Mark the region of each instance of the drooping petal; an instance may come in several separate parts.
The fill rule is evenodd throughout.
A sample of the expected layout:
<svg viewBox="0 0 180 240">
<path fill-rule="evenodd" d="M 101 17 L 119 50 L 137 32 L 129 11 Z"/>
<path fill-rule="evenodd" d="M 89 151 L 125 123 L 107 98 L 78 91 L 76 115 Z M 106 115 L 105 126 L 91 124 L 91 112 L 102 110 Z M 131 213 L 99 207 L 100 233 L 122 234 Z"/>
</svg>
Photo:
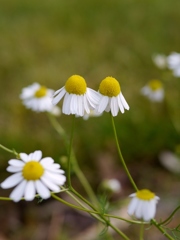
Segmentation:
<svg viewBox="0 0 180 240">
<path fill-rule="evenodd" d="M 119 110 L 118 103 L 118 99 L 116 97 L 112 97 L 110 103 L 111 112 L 112 116 L 117 116 Z"/>
<path fill-rule="evenodd" d="M 102 96 L 98 106 L 97 109 L 98 112 L 101 113 L 105 110 L 107 106 L 109 101 L 109 97 L 107 96 Z"/>
<path fill-rule="evenodd" d="M 58 90 L 54 93 L 54 97 L 52 101 L 52 104 L 55 105 L 63 98 L 66 93 L 65 87 L 62 87 L 62 88 Z"/>
</svg>

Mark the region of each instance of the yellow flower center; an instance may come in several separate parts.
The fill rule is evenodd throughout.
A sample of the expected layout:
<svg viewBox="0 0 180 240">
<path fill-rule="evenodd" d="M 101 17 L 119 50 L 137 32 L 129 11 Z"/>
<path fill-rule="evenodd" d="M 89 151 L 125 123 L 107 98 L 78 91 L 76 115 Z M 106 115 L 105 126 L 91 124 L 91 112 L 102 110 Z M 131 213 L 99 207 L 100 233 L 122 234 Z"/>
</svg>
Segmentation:
<svg viewBox="0 0 180 240">
<path fill-rule="evenodd" d="M 65 88 L 67 92 L 71 94 L 82 95 L 86 93 L 86 89 L 87 87 L 86 82 L 84 78 L 78 75 L 74 75 L 72 76 L 66 81 Z"/>
<path fill-rule="evenodd" d="M 29 180 L 36 180 L 40 179 L 40 178 L 43 174 L 44 173 L 44 169 L 42 165 L 38 162 L 32 160 L 32 161 L 26 163 L 24 167 L 23 166 L 22 174 L 24 178 L 24 179 Z"/>
<path fill-rule="evenodd" d="M 141 200 L 143 200 L 147 201 L 153 199 L 155 196 L 156 195 L 152 192 L 146 189 L 141 190 L 137 191 L 136 196 L 138 198 Z"/>
<path fill-rule="evenodd" d="M 114 78 L 112 77 L 106 77 L 105 79 L 101 81 L 99 88 L 99 92 L 103 95 L 110 97 L 117 97 L 115 96 L 119 95 L 120 91 L 121 91 L 119 82 Z"/>
<path fill-rule="evenodd" d="M 37 98 L 41 98 L 47 95 L 47 88 L 43 86 L 41 86 L 34 94 L 35 97 Z"/>
<path fill-rule="evenodd" d="M 150 85 L 148 86 L 152 89 L 151 90 L 155 91 L 162 88 L 162 83 L 158 80 L 151 80 L 148 85 Z"/>
</svg>

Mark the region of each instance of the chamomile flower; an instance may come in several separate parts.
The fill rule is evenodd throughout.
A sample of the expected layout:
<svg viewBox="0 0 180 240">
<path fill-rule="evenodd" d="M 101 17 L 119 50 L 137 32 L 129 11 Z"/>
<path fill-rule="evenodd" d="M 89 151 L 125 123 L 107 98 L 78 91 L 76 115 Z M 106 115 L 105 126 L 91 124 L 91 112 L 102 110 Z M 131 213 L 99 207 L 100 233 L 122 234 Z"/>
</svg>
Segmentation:
<svg viewBox="0 0 180 240">
<path fill-rule="evenodd" d="M 158 68 L 162 69 L 166 68 L 167 64 L 167 59 L 165 55 L 163 54 L 156 54 L 152 56 L 152 59 L 154 63 Z"/>
<path fill-rule="evenodd" d="M 54 90 L 46 88 L 45 86 L 41 86 L 41 85 L 37 83 L 33 83 L 33 84 L 27 87 L 22 89 L 22 94 L 21 92 L 20 98 L 22 99 L 23 103 L 27 108 L 37 112 L 42 112 L 46 111 L 51 112 L 53 108 L 52 99 L 52 95 L 53 97 Z"/>
<path fill-rule="evenodd" d="M 55 92 L 54 95 L 52 103 L 55 105 L 64 97 L 62 108 L 62 113 L 66 114 L 67 115 L 74 114 L 80 116 L 84 116 L 85 113 L 89 114 L 91 110 L 91 109 L 95 109 L 99 101 L 100 96 L 99 96 L 98 92 L 95 91 L 87 87 L 87 86 L 86 82 L 84 78 L 78 75 L 73 75 L 66 81 L 65 86 Z"/>
<path fill-rule="evenodd" d="M 180 77 L 180 53 L 174 52 L 172 52 L 167 58 L 168 68 L 172 70 L 173 75 L 176 77 Z"/>
<path fill-rule="evenodd" d="M 107 77 L 101 81 L 99 88 L 99 92 L 101 96 L 97 109 L 96 108 L 97 112 L 101 113 L 104 111 L 108 112 L 111 111 L 112 116 L 117 116 L 119 110 L 123 113 L 124 113 L 124 109 L 129 110 L 129 106 L 126 101 L 121 91 L 120 85 L 118 81 L 115 78 L 111 77 Z"/>
<path fill-rule="evenodd" d="M 155 196 L 156 195 L 152 192 L 146 189 L 142 189 L 144 190 L 140 190 L 135 193 L 134 193 L 129 196 L 133 198 L 132 199 L 128 207 L 128 214 L 130 215 L 134 215 L 137 219 L 141 219 L 147 222 L 148 222 L 155 217 L 156 209 L 156 205 L 159 199 L 159 197 Z"/>
<path fill-rule="evenodd" d="M 13 201 L 18 202 L 23 196 L 26 201 L 30 201 L 34 199 L 36 193 L 40 195 L 41 198 L 46 199 L 51 196 L 51 191 L 56 192 L 60 192 L 60 186 L 64 184 L 67 178 L 63 175 L 64 171 L 60 169 L 60 165 L 54 162 L 54 160 L 50 157 L 42 158 L 42 151 L 36 151 L 29 154 L 23 153 L 19 153 L 20 159 L 13 159 L 9 160 L 9 165 L 7 171 L 14 174 L 10 176 L 1 183 L 1 187 L 4 189 L 9 189 L 7 188 L 15 187 L 13 191 L 11 192 L 10 197 Z"/>
<path fill-rule="evenodd" d="M 141 94 L 145 96 L 150 100 L 153 102 L 161 102 L 164 98 L 164 91 L 163 86 L 161 82 L 162 81 L 156 80 L 150 80 L 148 84 L 141 89 Z"/>
</svg>

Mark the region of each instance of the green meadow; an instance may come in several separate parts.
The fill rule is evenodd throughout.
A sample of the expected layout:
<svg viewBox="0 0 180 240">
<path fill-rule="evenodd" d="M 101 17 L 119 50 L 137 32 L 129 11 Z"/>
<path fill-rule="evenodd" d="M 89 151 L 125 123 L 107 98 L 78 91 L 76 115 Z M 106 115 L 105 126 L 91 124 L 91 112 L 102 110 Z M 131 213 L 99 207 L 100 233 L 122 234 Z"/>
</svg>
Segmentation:
<svg viewBox="0 0 180 240">
<path fill-rule="evenodd" d="M 37 113 L 25 108 L 19 96 L 23 88 L 36 82 L 55 90 L 61 88 L 69 77 L 74 74 L 82 75 L 90 88 L 97 90 L 102 79 L 108 76 L 113 76 L 119 81 L 123 95 L 131 108 L 123 114 L 119 113 L 114 119 L 122 152 L 131 173 L 140 188 L 148 188 L 155 192 L 161 198 L 160 211 L 165 219 L 164 209 L 167 209 L 168 215 L 179 201 L 179 194 L 176 190 L 180 188 L 179 174 L 174 174 L 159 163 L 159 154 L 163 151 L 168 150 L 180 156 L 180 79 L 174 77 L 169 69 L 160 69 L 152 62 L 152 56 L 159 53 L 168 55 L 172 52 L 180 52 L 180 0 L 111 0 L 85 0 L 43 0 L 33 1 L 11 0 L 1 0 L 0 9 L 0 144 L 20 152 L 30 153 L 36 150 L 42 150 L 44 156 L 50 156 L 62 165 L 62 168 L 66 169 L 66 149 L 63 140 L 52 127 L 46 113 Z M 110 201 L 117 205 L 134 191 L 125 174 L 118 157 L 111 121 L 109 113 L 104 113 L 99 117 L 93 117 L 86 120 L 76 118 L 73 146 L 80 167 L 87 177 L 95 192 L 99 195 L 99 186 L 104 178 L 116 178 L 121 182 L 122 190 L 118 195 L 112 197 Z M 53 205 L 53 201 L 49 200 L 49 204 L 44 201 L 39 208 L 36 200 L 32 203 L 22 202 L 17 204 L 10 202 L 0 202 L 1 214 L 0 221 L 4 223 L 0 227 L 0 235 L 2 239 L 55 240 L 67 240 L 79 235 L 84 227 L 68 227 L 66 220 L 75 225 L 74 215 L 60 204 L 61 212 L 65 219 L 57 226 L 51 222 L 56 220 L 57 215 L 51 215 L 50 205 L 55 212 L 57 205 Z M 165 91 L 165 98 L 163 102 L 153 103 L 140 94 L 141 89 L 150 79 L 159 79 L 163 84 Z M 10 174 L 5 171 L 8 164 L 8 160 L 15 157 L 13 155 L 0 149 L 0 162 L 1 182 Z M 56 119 L 70 136 L 72 116 L 62 115 Z M 74 185 L 82 194 L 86 195 L 75 174 L 72 171 L 72 181 Z M 42 233 L 50 225 L 55 226 L 55 237 L 49 229 L 46 239 Z M 8 196 L 10 190 L 1 190 L 1 196 Z M 93 223 L 88 219 L 85 228 Z M 102 238 L 85 239 L 81 240 L 96 240 Z M 148 235 L 146 240 L 152 240 Z"/>
</svg>

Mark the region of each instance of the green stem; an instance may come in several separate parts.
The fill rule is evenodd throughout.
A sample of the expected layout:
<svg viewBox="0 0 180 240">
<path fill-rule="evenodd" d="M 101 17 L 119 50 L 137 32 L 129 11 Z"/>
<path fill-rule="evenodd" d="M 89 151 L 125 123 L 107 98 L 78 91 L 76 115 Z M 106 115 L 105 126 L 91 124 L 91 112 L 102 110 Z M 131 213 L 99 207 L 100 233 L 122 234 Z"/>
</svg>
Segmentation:
<svg viewBox="0 0 180 240">
<path fill-rule="evenodd" d="M 143 223 L 140 221 L 129 220 L 124 218 L 119 217 L 114 215 L 108 214 L 104 214 L 104 216 L 111 218 L 113 218 L 121 220 L 131 224 L 142 224 L 146 225 L 150 223 L 147 222 L 143 222 Z"/>
<path fill-rule="evenodd" d="M 0 200 L 5 201 L 12 201 L 12 199 L 7 197 L 0 197 Z"/>
<path fill-rule="evenodd" d="M 4 150 L 13 154 L 17 157 L 20 155 L 14 150 L 12 150 L 6 147 L 1 144 L 0 143 L 0 148 L 2 148 Z"/>
<path fill-rule="evenodd" d="M 71 131 L 70 141 L 68 155 L 68 160 L 67 175 L 67 179 L 69 188 L 72 188 L 71 181 L 71 162 L 72 150 L 73 136 L 74 132 L 75 120 L 75 115 L 73 115 L 73 119 Z"/>
<path fill-rule="evenodd" d="M 89 183 L 80 168 L 74 153 L 73 149 L 71 149 L 72 153 L 71 155 L 72 159 L 71 160 L 73 165 L 73 169 L 79 180 L 86 192 L 92 202 L 98 206 L 99 203 L 98 202 L 95 194 Z M 59 123 L 56 118 L 52 114 L 48 113 L 48 117 L 51 123 L 54 128 L 63 139 L 65 143 L 67 149 L 68 151 L 68 145 L 69 145 L 67 136 L 64 130 Z"/>
<path fill-rule="evenodd" d="M 140 227 L 140 240 L 143 240 L 144 230 L 144 224 L 142 223 Z"/>
<path fill-rule="evenodd" d="M 108 225 L 109 226 L 116 232 L 124 239 L 126 240 L 130 240 L 126 235 L 113 225 L 109 222 L 107 223 Z"/>
<path fill-rule="evenodd" d="M 180 206 L 178 206 L 170 215 L 167 219 L 162 222 L 161 222 L 157 225 L 160 225 L 158 226 L 163 225 L 170 221 L 173 216 L 176 212 L 177 211 L 180 209 Z"/>
<path fill-rule="evenodd" d="M 159 225 L 153 218 L 151 221 L 151 222 L 162 234 L 163 232 L 164 237 L 165 236 L 170 240 L 174 240 L 174 238 L 172 237 L 160 226 Z"/>
<path fill-rule="evenodd" d="M 112 117 L 112 113 L 111 115 L 112 123 L 114 134 L 117 147 L 118 151 L 118 154 L 124 168 L 129 179 L 135 190 L 136 191 L 138 191 L 138 189 L 128 169 L 125 162 L 121 152 L 118 140 L 116 129 L 113 116 Z"/>
<path fill-rule="evenodd" d="M 89 183 L 83 173 L 79 167 L 79 165 L 76 158 L 74 156 L 73 159 L 73 167 L 74 171 L 76 174 L 79 180 L 83 186 L 91 201 L 97 206 L 99 206 L 99 203 L 94 193 L 94 192 L 91 187 Z"/>
</svg>

